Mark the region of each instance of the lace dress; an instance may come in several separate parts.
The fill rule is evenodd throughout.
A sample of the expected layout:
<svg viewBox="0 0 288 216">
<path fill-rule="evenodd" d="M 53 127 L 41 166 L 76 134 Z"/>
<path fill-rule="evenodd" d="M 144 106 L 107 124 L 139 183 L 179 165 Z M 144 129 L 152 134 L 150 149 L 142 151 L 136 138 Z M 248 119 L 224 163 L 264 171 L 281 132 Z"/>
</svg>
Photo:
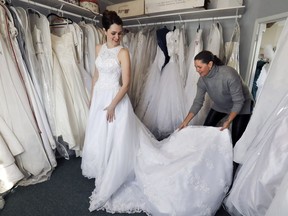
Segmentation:
<svg viewBox="0 0 288 216">
<path fill-rule="evenodd" d="M 188 127 L 159 142 L 153 136 L 138 119 L 134 113 L 129 99 L 127 95 L 120 101 L 115 110 L 116 119 L 111 123 L 107 122 L 105 108 L 115 96 L 120 88 L 119 81 L 121 73 L 121 68 L 117 56 L 122 46 L 109 49 L 103 44 L 96 60 L 96 66 L 99 72 L 99 78 L 95 85 L 87 126 L 81 167 L 83 175 L 89 178 L 95 178 L 95 188 L 90 197 L 90 211 L 103 209 L 112 213 L 120 212 L 133 213 L 142 211 L 154 215 L 188 215 L 214 215 L 221 203 L 231 183 L 232 169 L 232 148 L 229 130 L 221 131 L 213 127 Z"/>
</svg>

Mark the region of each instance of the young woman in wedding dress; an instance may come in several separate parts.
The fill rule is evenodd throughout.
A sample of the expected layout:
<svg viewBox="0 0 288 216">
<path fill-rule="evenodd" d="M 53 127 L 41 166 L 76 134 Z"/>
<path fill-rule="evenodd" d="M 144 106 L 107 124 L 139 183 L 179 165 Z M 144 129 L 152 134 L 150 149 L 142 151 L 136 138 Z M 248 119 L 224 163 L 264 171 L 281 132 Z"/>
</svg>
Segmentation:
<svg viewBox="0 0 288 216">
<path fill-rule="evenodd" d="M 107 38 L 107 43 L 96 47 L 97 58 L 95 62 L 96 66 L 96 72 L 93 80 L 92 97 L 85 139 L 81 166 L 83 175 L 89 178 L 95 178 L 95 188 L 90 197 L 90 211 L 102 209 L 112 213 L 119 212 L 133 213 L 142 211 L 154 216 L 175 215 L 179 216 L 204 215 L 214 215 L 221 203 L 230 185 L 232 176 L 232 148 L 230 135 L 228 129 L 221 132 L 218 128 L 208 127 L 187 127 L 179 132 L 175 132 L 167 138 L 161 141 L 157 141 L 135 115 L 130 101 L 127 95 L 130 79 L 130 59 L 128 50 L 119 45 L 122 33 L 122 21 L 114 11 L 105 11 L 102 18 L 102 22 Z M 122 80 L 120 86 L 120 76 Z"/>
</svg>

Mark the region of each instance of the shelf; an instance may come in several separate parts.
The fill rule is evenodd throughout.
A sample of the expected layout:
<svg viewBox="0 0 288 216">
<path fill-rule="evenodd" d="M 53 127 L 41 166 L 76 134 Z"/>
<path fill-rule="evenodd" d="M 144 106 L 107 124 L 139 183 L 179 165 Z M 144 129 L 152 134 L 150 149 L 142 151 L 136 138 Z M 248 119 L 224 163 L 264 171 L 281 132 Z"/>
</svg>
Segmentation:
<svg viewBox="0 0 288 216">
<path fill-rule="evenodd" d="M 11 2 L 15 5 L 20 6 L 24 8 L 29 8 L 29 7 L 40 11 L 44 9 L 47 10 L 47 9 L 51 11 L 56 12 L 63 13 L 64 17 L 66 15 L 64 14 L 76 17 L 81 17 L 92 20 L 95 20 L 100 17 L 100 13 L 95 13 L 83 7 L 61 0 L 14 0 Z"/>
<path fill-rule="evenodd" d="M 226 8 L 216 9 L 195 9 L 195 8 L 189 11 L 176 12 L 172 13 L 162 13 L 150 15 L 147 14 L 136 17 L 127 18 L 123 18 L 123 22 L 125 27 L 134 26 L 138 26 L 144 24 L 144 25 L 149 24 L 165 23 L 182 22 L 190 22 L 202 20 L 208 20 L 216 18 L 219 19 L 240 17 L 244 14 L 245 10 L 245 6 L 241 6 L 237 7 Z"/>
</svg>

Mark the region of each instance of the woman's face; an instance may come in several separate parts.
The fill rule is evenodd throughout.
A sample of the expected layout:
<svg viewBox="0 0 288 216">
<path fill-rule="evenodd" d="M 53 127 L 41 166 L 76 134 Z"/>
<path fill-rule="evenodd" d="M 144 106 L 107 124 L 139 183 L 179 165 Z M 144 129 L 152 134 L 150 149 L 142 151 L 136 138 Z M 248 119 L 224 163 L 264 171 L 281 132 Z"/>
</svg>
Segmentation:
<svg viewBox="0 0 288 216">
<path fill-rule="evenodd" d="M 202 62 L 202 60 L 194 60 L 194 64 L 197 72 L 198 72 L 201 77 L 207 76 L 209 73 L 213 65 L 213 62 L 211 61 L 207 64 Z"/>
<path fill-rule="evenodd" d="M 105 31 L 105 34 L 107 38 L 107 42 L 108 48 L 112 48 L 117 46 L 120 45 L 121 38 L 122 34 L 122 26 L 120 25 L 114 24 L 113 23 L 107 31 Z"/>
</svg>

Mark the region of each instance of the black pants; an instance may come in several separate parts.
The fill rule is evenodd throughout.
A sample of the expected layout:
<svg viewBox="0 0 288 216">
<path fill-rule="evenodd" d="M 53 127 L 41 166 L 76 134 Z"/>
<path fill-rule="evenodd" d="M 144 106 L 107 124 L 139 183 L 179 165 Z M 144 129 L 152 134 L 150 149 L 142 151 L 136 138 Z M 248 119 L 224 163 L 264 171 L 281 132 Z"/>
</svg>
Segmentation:
<svg viewBox="0 0 288 216">
<path fill-rule="evenodd" d="M 232 141 L 233 147 L 240 138 L 244 132 L 250 119 L 251 115 L 252 114 L 240 114 L 236 116 L 232 123 Z M 228 115 L 225 113 L 218 112 L 212 109 L 211 109 L 208 114 L 204 123 L 204 126 L 217 126 L 217 125 L 221 119 Z"/>
</svg>

